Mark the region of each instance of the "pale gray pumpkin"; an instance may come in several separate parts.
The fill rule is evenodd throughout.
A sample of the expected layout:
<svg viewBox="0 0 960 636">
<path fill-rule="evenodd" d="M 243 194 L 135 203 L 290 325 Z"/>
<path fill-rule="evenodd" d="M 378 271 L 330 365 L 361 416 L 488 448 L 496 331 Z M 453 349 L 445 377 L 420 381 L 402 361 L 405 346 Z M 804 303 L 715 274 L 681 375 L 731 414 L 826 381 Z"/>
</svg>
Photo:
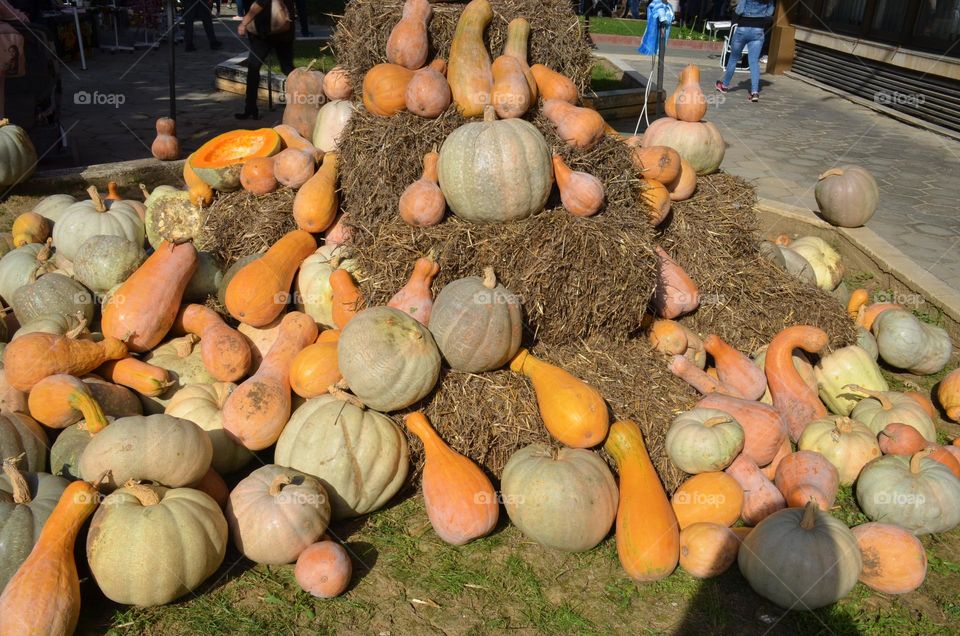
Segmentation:
<svg viewBox="0 0 960 636">
<path fill-rule="evenodd" d="M 208 297 L 217 295 L 224 273 L 222 267 L 211 253 L 200 251 L 198 255 L 198 267 L 188 283 L 183 295 L 183 303 L 205 303 Z"/>
<path fill-rule="evenodd" d="M 303 550 L 318 540 L 326 530 L 331 516 L 331 506 L 324 487 L 316 478 L 288 467 L 270 464 L 258 468 L 237 484 L 230 495 L 225 513 L 234 545 L 246 557 L 255 563 L 272 564 L 285 564 L 294 562 Z"/>
<path fill-rule="evenodd" d="M 389 417 L 370 409 L 363 409 L 330 396 L 322 396 L 308 400 L 294 411 L 278 440 L 274 457 L 277 464 L 293 468 L 319 479 L 330 497 L 334 519 L 353 517 L 375 511 L 387 503 L 403 484 L 409 470 L 409 453 L 406 437 Z"/>
<path fill-rule="evenodd" d="M 36 317 L 21 326 L 13 335 L 11 341 L 29 333 L 47 333 L 59 335 L 78 334 L 86 330 L 87 320 L 81 311 L 73 315 L 51 314 L 44 314 Z"/>
<path fill-rule="evenodd" d="M 36 204 L 32 211 L 46 218 L 54 223 L 58 222 L 67 208 L 77 201 L 74 196 L 66 194 L 55 194 L 46 197 Z"/>
<path fill-rule="evenodd" d="M 831 604 L 845 597 L 857 583 L 862 567 L 862 559 L 856 537 L 846 525 L 818 507 L 812 500 L 805 508 L 789 508 L 777 511 L 764 519 L 744 539 L 738 554 L 739 569 L 755 592 L 783 608 L 790 609 L 811 610 Z"/>
<path fill-rule="evenodd" d="M 36 151 L 26 131 L 19 126 L 11 124 L 8 119 L 0 119 L 0 186 L 6 187 L 14 185 L 30 177 L 35 170 L 38 159 Z"/>
<path fill-rule="evenodd" d="M 143 607 L 166 604 L 196 589 L 221 566 L 226 552 L 228 530 L 226 521 L 217 503 L 208 494 L 189 488 L 169 489 L 155 486 L 135 485 L 117 490 L 105 498 L 92 518 L 86 546 L 87 557 L 91 572 L 98 586 L 106 596 L 115 602 Z"/>
<path fill-rule="evenodd" d="M 212 445 L 206 432 L 194 423 L 180 418 L 162 415 L 132 416 L 118 419 L 94 436 L 82 453 L 80 460 L 80 474 L 85 480 L 96 481 L 106 470 L 111 472 L 101 488 L 109 492 L 130 480 L 148 480 L 175 488 L 195 483 L 201 479 L 210 468 L 212 457 Z"/>
<path fill-rule="evenodd" d="M 81 428 L 82 422 L 78 422 L 61 430 L 50 449 L 50 473 L 72 481 L 81 479 L 79 466 L 79 462 L 84 450 L 94 436 L 85 428 Z"/>
<path fill-rule="evenodd" d="M 47 466 L 47 454 L 49 443 L 47 436 L 40 424 L 24 413 L 2 412 L 0 416 L 0 457 L 4 458 L 17 457 L 24 453 L 24 459 L 20 465 L 23 470 L 29 472 L 44 472 Z"/>
<path fill-rule="evenodd" d="M 903 423 L 915 429 L 929 442 L 935 443 L 937 438 L 936 425 L 921 405 L 910 397 L 905 394 L 883 390 L 873 391 L 868 391 L 869 397 L 862 398 L 852 410 L 850 416 L 854 419 L 864 423 L 874 434 L 879 435 L 890 423 Z"/>
<path fill-rule="evenodd" d="M 886 363 L 899 369 L 905 369 L 917 375 L 930 375 L 938 372 L 946 366 L 952 354 L 952 343 L 949 336 L 945 330 L 937 326 L 924 323 L 907 310 L 894 308 L 882 312 L 875 320 L 872 326 L 872 331 L 876 338 L 879 355 Z"/>
<path fill-rule="evenodd" d="M 144 224 L 134 207 L 123 201 L 105 202 L 93 186 L 88 191 L 92 199 L 75 203 L 64 211 L 59 221 L 55 223 L 53 233 L 53 243 L 57 250 L 58 256 L 72 262 L 84 241 L 91 236 L 104 235 L 121 236 L 138 245 L 142 245 L 144 240 Z"/>
<path fill-rule="evenodd" d="M 12 461 L 4 461 L 3 473 L 0 477 L 0 589 L 1 591 L 32 550 L 42 528 L 69 482 L 64 479 L 45 473 L 22 473 L 15 468 Z"/>
<path fill-rule="evenodd" d="M 213 449 L 212 466 L 216 472 L 223 475 L 235 472 L 248 464 L 255 457 L 250 450 L 237 442 L 222 428 L 222 409 L 226 400 L 236 387 L 234 383 L 217 382 L 210 384 L 190 384 L 183 387 L 173 395 L 167 404 L 164 413 L 168 415 L 192 421 L 206 431 L 210 439 Z"/>
<path fill-rule="evenodd" d="M 146 236 L 149 244 L 155 248 L 164 240 L 180 243 L 196 238 L 202 226 L 205 216 L 201 208 L 194 206 L 190 200 L 189 191 L 161 184 L 146 196 L 144 222 Z"/>
<path fill-rule="evenodd" d="M 946 532 L 960 524 L 960 479 L 956 478 L 947 466 L 927 457 L 928 451 L 921 451 L 911 457 L 900 455 L 886 455 L 866 465 L 861 473 L 856 486 L 856 497 L 861 509 L 870 520 L 896 524 L 917 535 Z"/>
<path fill-rule="evenodd" d="M 27 244 L 9 252 L 0 259 L 0 296 L 8 305 L 12 300 L 13 294 L 22 286 L 35 281 L 41 275 L 52 265 L 48 263 L 51 252 L 46 246 L 38 244 Z"/>
<path fill-rule="evenodd" d="M 353 393 L 370 408 L 386 412 L 400 409 L 413 404 L 428 395 L 438 381 L 441 355 L 428 329 L 404 312 L 388 307 L 374 307 L 363 310 L 352 318 L 342 331 L 338 344 L 338 364 L 341 374 Z"/>
<path fill-rule="evenodd" d="M 312 141 L 314 146 L 325 153 L 337 150 L 338 140 L 356 109 L 350 100 L 332 100 L 323 105 L 318 112 L 313 132 Z"/>
<path fill-rule="evenodd" d="M 761 256 L 772 262 L 781 269 L 786 270 L 786 263 L 785 258 L 779 246 L 769 241 L 764 240 L 759 242 L 759 252 Z"/>
<path fill-rule="evenodd" d="M 77 280 L 97 294 L 103 294 L 124 281 L 138 268 L 145 258 L 145 254 L 141 245 L 132 242 L 121 236 L 109 235 L 97 235 L 89 238 L 81 244 L 73 263 L 74 274 Z"/>
<path fill-rule="evenodd" d="M 139 395 L 145 413 L 150 414 L 163 413 L 167 405 L 176 393 L 184 387 L 193 384 L 211 384 L 218 381 L 207 370 L 203 362 L 198 340 L 193 334 L 172 339 L 160 345 L 144 355 L 144 361 L 167 370 L 174 383 L 162 395 L 152 397 Z"/>
<path fill-rule="evenodd" d="M 570 552 L 587 551 L 600 543 L 609 532 L 617 512 L 619 493 L 614 479 L 607 464 L 591 450 L 563 448 L 556 450 L 541 444 L 533 444 L 519 450 L 511 456 L 502 472 L 501 487 L 504 504 L 512 523 L 518 527 L 524 535 L 547 547 Z"/>
<path fill-rule="evenodd" d="M 42 276 L 35 282 L 23 286 L 14 293 L 10 303 L 18 320 L 23 324 L 49 314 L 68 316 L 76 316 L 79 312 L 88 324 L 93 320 L 96 304 L 93 293 L 77 281 L 65 275 L 54 272 Z"/>
<path fill-rule="evenodd" d="M 745 437 L 743 427 L 730 415 L 717 409 L 696 407 L 676 416 L 668 429 L 665 442 L 665 448 L 668 456 L 680 469 L 692 474 L 722 470 L 731 464 L 743 448 Z"/>
<path fill-rule="evenodd" d="M 476 373 L 496 369 L 504 366 L 515 356 L 520 346 L 522 334 L 521 306 L 518 297 L 497 281 L 492 268 L 486 268 L 484 277 L 467 277 L 452 282 L 445 286 L 436 297 L 430 317 L 429 328 L 445 360 L 455 370 Z"/>
<path fill-rule="evenodd" d="M 352 249 L 346 246 L 336 245 L 323 245 L 301 263 L 296 280 L 296 305 L 298 310 L 304 312 L 319 324 L 329 328 L 335 327 L 332 316 L 333 291 L 329 282 L 330 274 L 336 269 L 345 269 L 356 278 L 360 276 L 358 263 L 353 257 Z"/>
<path fill-rule="evenodd" d="M 819 176 L 815 189 L 815 197 L 823 218 L 833 225 L 841 227 L 861 227 L 875 214 L 879 200 L 879 188 L 871 173 L 859 166 L 844 166 L 828 170 Z"/>
<path fill-rule="evenodd" d="M 523 219 L 543 209 L 553 185 L 551 155 L 543 135 L 531 123 L 521 119 L 496 120 L 493 107 L 485 108 L 485 121 L 467 123 L 453 131 L 443 143 L 439 153 L 438 168 L 439 185 L 450 208 L 460 218 L 477 223 L 506 222 Z"/>
</svg>

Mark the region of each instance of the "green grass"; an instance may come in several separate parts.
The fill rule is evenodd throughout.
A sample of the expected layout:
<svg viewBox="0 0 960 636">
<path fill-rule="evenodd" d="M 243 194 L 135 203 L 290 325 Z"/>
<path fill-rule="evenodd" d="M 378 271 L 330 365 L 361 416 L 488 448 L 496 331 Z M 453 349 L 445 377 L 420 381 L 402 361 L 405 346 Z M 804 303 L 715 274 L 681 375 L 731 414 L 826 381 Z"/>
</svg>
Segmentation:
<svg viewBox="0 0 960 636">
<path fill-rule="evenodd" d="M 593 33 L 642 37 L 646 28 L 646 20 L 639 20 L 592 16 L 589 21 L 589 31 Z M 682 25 L 672 25 L 669 38 L 674 39 L 715 41 L 719 39 L 705 31 L 694 30 Z"/>
</svg>

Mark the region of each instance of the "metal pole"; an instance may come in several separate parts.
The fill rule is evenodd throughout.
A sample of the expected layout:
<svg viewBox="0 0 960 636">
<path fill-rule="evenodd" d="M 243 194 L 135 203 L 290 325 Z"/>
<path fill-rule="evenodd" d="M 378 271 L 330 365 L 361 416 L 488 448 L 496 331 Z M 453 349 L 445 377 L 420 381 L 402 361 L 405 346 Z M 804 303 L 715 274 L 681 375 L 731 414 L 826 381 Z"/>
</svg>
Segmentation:
<svg viewBox="0 0 960 636">
<path fill-rule="evenodd" d="M 170 108 L 170 118 L 176 121 L 176 89 L 175 72 L 176 16 L 176 8 L 175 4 L 176 0 L 168 0 L 167 4 L 167 8 L 169 29 L 168 33 L 169 43 L 169 58 L 168 62 L 169 82 Z"/>
<path fill-rule="evenodd" d="M 658 24 L 659 34 L 658 45 L 657 95 L 656 106 L 657 104 L 656 114 L 658 118 L 664 111 L 665 92 L 663 87 L 665 58 L 666 36 L 667 26 L 661 20 Z"/>
</svg>

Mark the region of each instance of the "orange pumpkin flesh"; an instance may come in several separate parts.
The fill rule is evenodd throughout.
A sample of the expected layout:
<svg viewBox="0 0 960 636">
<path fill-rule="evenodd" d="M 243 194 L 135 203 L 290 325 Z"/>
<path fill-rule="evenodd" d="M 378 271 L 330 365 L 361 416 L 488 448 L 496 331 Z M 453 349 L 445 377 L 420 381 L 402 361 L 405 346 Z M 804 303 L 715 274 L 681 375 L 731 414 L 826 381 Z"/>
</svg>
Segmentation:
<svg viewBox="0 0 960 636">
<path fill-rule="evenodd" d="M 424 446 L 425 460 L 422 478 L 423 495 L 428 517 L 435 531 L 442 540 L 453 545 L 462 545 L 474 539 L 485 536 L 494 529 L 498 521 L 499 507 L 495 491 L 489 479 L 472 461 L 450 448 L 439 436 L 422 412 L 414 412 L 403 418 L 407 428 L 420 439 Z"/>
<path fill-rule="evenodd" d="M 240 170 L 244 162 L 252 158 L 272 156 L 281 150 L 283 143 L 276 131 L 269 127 L 256 130 L 235 130 L 224 133 L 208 141 L 189 157 L 191 167 L 198 178 L 217 190 L 231 190 L 238 188 Z"/>
</svg>

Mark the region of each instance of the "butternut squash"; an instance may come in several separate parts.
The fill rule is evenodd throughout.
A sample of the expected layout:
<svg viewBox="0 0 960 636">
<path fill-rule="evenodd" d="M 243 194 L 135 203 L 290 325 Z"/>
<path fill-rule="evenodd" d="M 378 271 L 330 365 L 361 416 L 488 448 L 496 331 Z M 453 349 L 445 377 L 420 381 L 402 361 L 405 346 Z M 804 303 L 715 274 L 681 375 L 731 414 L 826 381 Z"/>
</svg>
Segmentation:
<svg viewBox="0 0 960 636">
<path fill-rule="evenodd" d="M 704 369 L 706 362 L 706 352 L 704 348 L 702 339 L 694 332 L 686 326 L 672 320 L 660 319 L 652 322 L 649 328 L 648 339 L 655 349 L 661 353 L 668 355 L 682 355 L 690 360 L 697 368 Z"/>
<path fill-rule="evenodd" d="M 55 374 L 47 377 L 40 381 L 31 389 L 28 399 L 29 414 L 37 421 L 51 428 L 62 429 L 82 420 L 86 420 L 89 426 L 105 426 L 107 422 L 103 411 L 92 395 L 87 385 L 73 376 L 62 374 Z"/>
<path fill-rule="evenodd" d="M 309 232 L 299 229 L 289 232 L 281 238 L 261 256 L 241 268 L 230 281 L 226 289 L 225 304 L 230 314 L 240 322 L 256 327 L 266 326 L 280 315 L 287 304 L 289 291 L 295 275 L 301 263 L 317 249 L 316 241 Z"/>
<path fill-rule="evenodd" d="M 295 197 L 293 207 L 293 215 L 300 229 L 312 233 L 319 233 L 324 231 L 334 223 L 339 203 L 337 192 L 338 164 L 338 156 L 336 152 L 330 152 L 325 154 L 321 165 L 314 175 L 301 186 Z"/>
<path fill-rule="evenodd" d="M 308 399 L 329 393 L 330 387 L 337 384 L 342 378 L 338 363 L 337 351 L 340 331 L 335 329 L 322 332 L 314 343 L 304 348 L 293 358 L 290 371 L 290 382 L 292 390 L 298 395 Z"/>
<path fill-rule="evenodd" d="M 577 87 L 569 78 L 541 64 L 535 64 L 530 67 L 538 88 L 538 91 L 544 102 L 553 99 L 561 100 L 573 105 L 577 103 L 579 97 Z"/>
<path fill-rule="evenodd" d="M 616 461 L 620 479 L 620 496 L 616 521 L 616 545 L 621 564 L 629 576 L 636 581 L 653 581 L 661 579 L 672 573 L 679 560 L 680 533 L 676 516 L 647 452 L 639 426 L 634 421 L 618 421 L 612 425 L 604 447 Z"/>
<path fill-rule="evenodd" d="M 587 217 L 596 214 L 603 205 L 605 195 L 602 182 L 596 177 L 586 172 L 574 171 L 566 164 L 561 156 L 555 154 L 552 159 L 554 170 L 554 174 L 561 198 L 561 202 L 565 210 L 575 216 Z"/>
<path fill-rule="evenodd" d="M 400 20 L 394 27 L 391 32 L 386 45 L 386 53 L 389 63 L 400 65 L 410 70 L 420 69 L 426 62 L 429 46 L 427 28 L 433 12 L 429 0 L 406 0 L 403 6 Z"/>
<path fill-rule="evenodd" d="M 227 399 L 222 410 L 222 426 L 239 443 L 251 450 L 261 450 L 275 444 L 291 415 L 290 372 L 292 361 L 299 352 L 317 339 L 317 324 L 308 316 L 300 312 L 289 312 L 280 323 L 280 334 L 261 363 L 255 374 L 239 385 Z"/>
<path fill-rule="evenodd" d="M 517 17 L 510 21 L 507 28 L 507 34 L 502 55 L 514 57 L 519 63 L 527 83 L 530 95 L 530 105 L 536 104 L 539 93 L 535 77 L 528 63 L 528 46 L 530 30 L 530 23 L 524 17 Z"/>
<path fill-rule="evenodd" d="M 447 79 L 450 86 L 454 104 L 464 117 L 477 117 L 482 115 L 484 106 L 490 104 L 493 81 L 491 61 L 484 42 L 484 31 L 494 15 L 489 0 L 471 0 L 461 14 L 452 40 L 448 63 Z"/>
<path fill-rule="evenodd" d="M 704 341 L 704 346 L 706 350 L 714 359 L 719 378 L 723 383 L 733 388 L 744 398 L 750 400 L 759 400 L 765 393 L 767 388 L 766 379 L 763 370 L 756 366 L 749 357 L 732 347 L 715 334 L 709 334 Z"/>
<path fill-rule="evenodd" d="M 51 375 L 62 374 L 81 376 L 92 371 L 108 360 L 113 360 L 126 357 L 128 353 L 127 347 L 122 341 L 108 336 L 98 343 L 91 340 L 78 340 L 54 334 L 35 332 L 23 335 L 6 345 L 3 354 L 4 372 L 7 383 L 18 391 L 28 392 L 41 380 Z"/>
<path fill-rule="evenodd" d="M 143 396 L 154 397 L 160 396 L 176 383 L 167 370 L 135 358 L 129 357 L 118 360 L 106 362 L 96 369 L 95 373 L 105 380 L 132 389 Z"/>
<path fill-rule="evenodd" d="M 806 384 L 795 368 L 793 361 L 793 350 L 799 348 L 810 353 L 817 353 L 828 344 L 829 339 L 826 333 L 817 327 L 799 325 L 786 328 L 776 335 L 771 342 L 766 354 L 764 368 L 773 403 L 787 424 L 790 437 L 793 441 L 797 441 L 808 423 L 813 420 L 825 417 L 827 412 L 817 393 Z"/>
<path fill-rule="evenodd" d="M 205 368 L 213 377 L 222 382 L 235 382 L 246 376 L 251 366 L 252 360 L 251 346 L 245 336 L 228 326 L 216 312 L 203 305 L 190 304 L 184 306 L 178 314 L 175 329 L 179 335 L 194 334 L 200 338 L 201 357 Z"/>
<path fill-rule="evenodd" d="M 105 302 L 102 311 L 101 328 L 104 335 L 123 340 L 131 351 L 144 352 L 153 348 L 161 342 L 173 325 L 185 290 L 198 265 L 197 251 L 191 243 L 175 244 L 163 241 L 144 262 Z"/>
<path fill-rule="evenodd" d="M 510 370 L 530 378 L 535 390 L 541 417 L 549 433 L 560 442 L 571 448 L 589 448 L 602 443 L 607 434 L 609 423 L 609 413 L 605 402 L 598 391 L 566 371 L 535 357 L 522 347 L 510 363 Z"/>
<path fill-rule="evenodd" d="M 350 320 L 363 309 L 363 296 L 348 270 L 337 268 L 330 274 L 329 281 L 332 291 L 332 306 L 331 310 L 334 324 L 339 329 L 343 329 Z"/>
<path fill-rule="evenodd" d="M 493 62 L 491 69 L 493 78 L 492 93 L 492 102 L 499 119 L 517 118 L 522 117 L 531 107 L 530 90 L 520 62 L 514 56 L 502 55 Z"/>
</svg>

